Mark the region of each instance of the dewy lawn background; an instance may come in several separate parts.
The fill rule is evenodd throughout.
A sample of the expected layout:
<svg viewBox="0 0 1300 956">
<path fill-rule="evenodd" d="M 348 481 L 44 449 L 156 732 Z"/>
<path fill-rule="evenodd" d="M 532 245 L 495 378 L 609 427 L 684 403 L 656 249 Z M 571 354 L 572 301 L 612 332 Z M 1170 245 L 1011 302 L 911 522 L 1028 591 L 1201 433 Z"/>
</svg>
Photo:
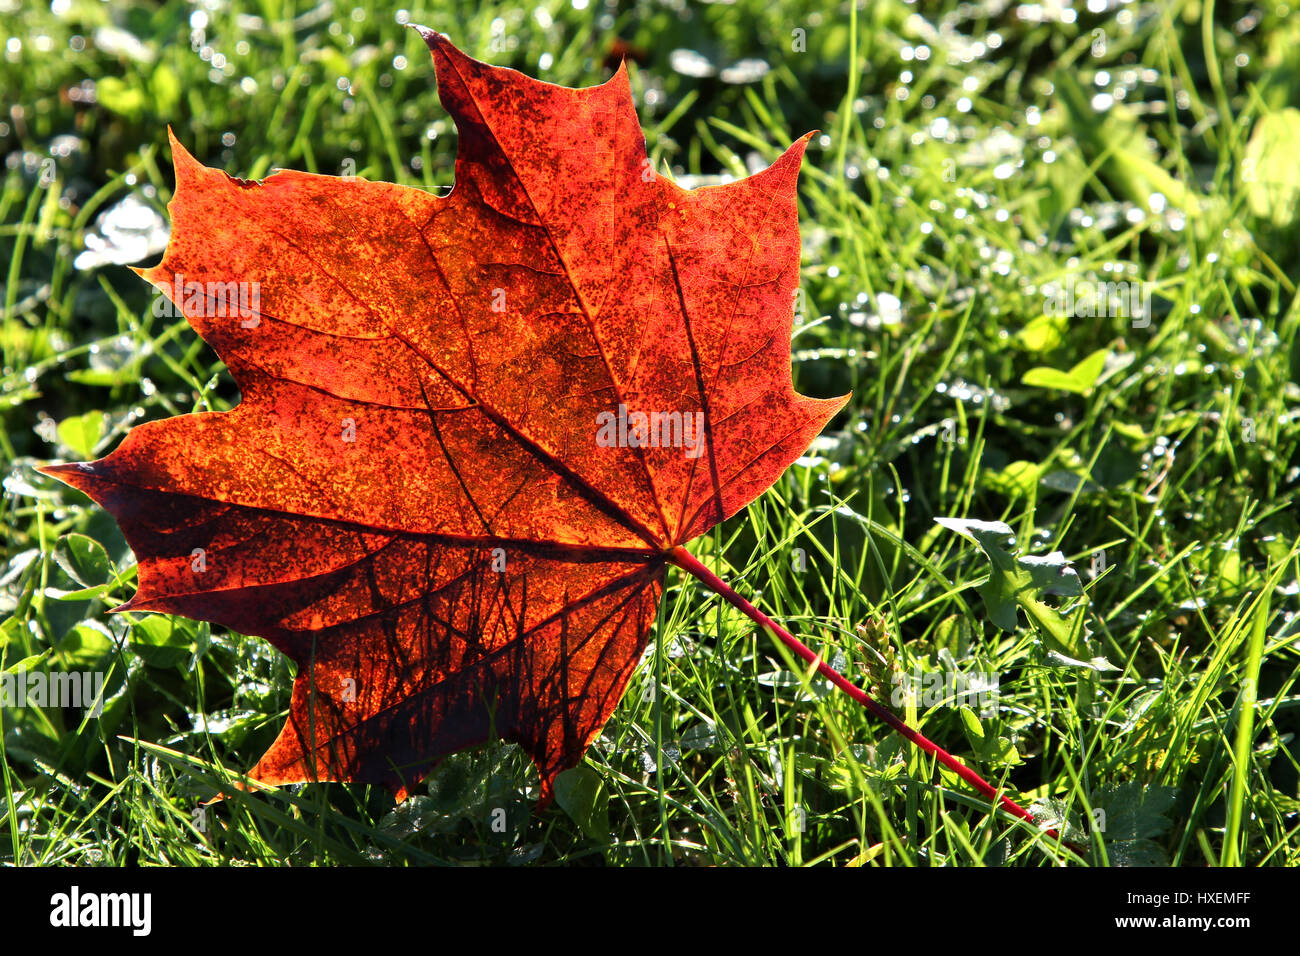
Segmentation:
<svg viewBox="0 0 1300 956">
<path fill-rule="evenodd" d="M 0 651 L 10 687 L 50 674 L 102 674 L 103 712 L 51 703 L 4 707 L 0 854 L 6 863 L 686 863 L 1283 865 L 1300 863 L 1297 456 L 1300 14 L 1286 4 L 864 4 L 690 2 L 384 5 L 0 0 L 3 334 L 4 566 L 0 571 Z M 531 813 L 532 765 L 515 748 L 498 744 L 450 758 L 399 808 L 382 788 L 321 784 L 198 807 L 270 744 L 289 698 L 290 666 L 263 642 L 176 617 L 105 613 L 134 591 L 134 563 L 111 518 L 34 466 L 104 454 L 141 420 L 232 406 L 239 398 L 215 355 L 123 265 L 155 262 L 167 238 L 168 123 L 199 159 L 250 179 L 281 166 L 444 189 L 451 184 L 456 134 L 437 100 L 429 56 L 408 20 L 446 32 L 471 55 L 567 86 L 600 83 L 626 54 L 651 157 L 684 184 L 707 185 L 763 167 L 799 134 L 819 128 L 801 176 L 803 278 L 794 345 L 796 387 L 819 397 L 854 391 L 853 403 L 774 489 L 695 548 L 728 579 L 928 735 L 1071 831 L 1082 858 L 1008 820 L 791 661 L 738 614 L 674 574 L 652 649 L 603 735 L 545 813 Z M 935 518 L 1004 520 L 1013 531 L 974 541 Z M 1082 596 L 1058 562 L 1018 562 L 1060 550 L 1074 564 Z"/>
</svg>

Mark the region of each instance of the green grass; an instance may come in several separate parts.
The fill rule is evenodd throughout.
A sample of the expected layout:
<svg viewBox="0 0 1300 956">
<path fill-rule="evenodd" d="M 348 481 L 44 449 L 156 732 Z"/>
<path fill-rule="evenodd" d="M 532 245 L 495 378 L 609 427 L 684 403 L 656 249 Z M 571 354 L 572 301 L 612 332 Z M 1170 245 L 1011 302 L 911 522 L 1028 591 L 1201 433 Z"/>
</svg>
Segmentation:
<svg viewBox="0 0 1300 956">
<path fill-rule="evenodd" d="M 650 654 L 557 806 L 530 813 L 535 771 L 516 747 L 497 744 L 452 757 L 401 807 L 382 788 L 319 784 L 198 806 L 254 763 L 273 738 L 288 702 L 292 668 L 262 641 L 181 619 L 105 612 L 134 592 L 134 562 L 111 518 L 34 467 L 108 452 L 139 421 L 231 405 L 238 397 L 220 362 L 182 320 L 154 317 L 146 287 L 123 267 L 72 264 L 97 215 L 132 193 L 161 212 L 170 194 L 166 125 L 202 160 L 249 179 L 280 165 L 443 188 L 451 184 L 456 135 L 437 101 L 428 52 L 387 6 L 320 7 L 239 0 L 219 7 L 71 0 L 60 15 L 0 0 L 3 89 L 0 256 L 4 279 L 0 613 L 3 668 L 107 671 L 104 716 L 57 708 L 3 708 L 0 858 L 10 864 L 420 863 L 1041 865 L 1152 862 L 1179 865 L 1300 865 L 1298 440 L 1297 137 L 1282 108 L 1300 95 L 1300 18 L 1283 5 L 1130 4 L 1065 23 L 1028 23 L 978 4 L 872 2 L 859 11 L 810 2 L 661 5 L 414 3 L 408 17 L 449 33 L 468 53 L 570 86 L 600 82 L 616 35 L 645 53 L 630 72 L 652 158 L 676 176 L 743 175 L 817 127 L 801 183 L 804 305 L 794 339 L 796 386 L 809 395 L 855 394 L 849 407 L 775 488 L 691 550 L 852 678 L 891 693 L 891 670 L 998 674 L 996 715 L 904 702 L 907 720 L 1016 796 L 1071 825 L 1080 855 L 1007 818 L 827 688 L 720 600 L 673 572 Z M 975 544 L 934 522 L 938 516 L 1007 521 L 1022 555 L 1063 551 L 1079 571 L 1085 594 L 1073 599 L 1020 590 L 1017 627 L 999 628 L 990 594 L 1007 581 Z M 1091 278 L 1135 283 L 1150 294 L 1150 319 L 1053 312 L 1042 290 Z M 771 69 L 749 85 L 673 73 L 671 50 L 692 48 L 720 66 L 760 57 Z M 144 43 L 137 55 L 102 29 L 112 25 Z M 208 20 L 192 50 L 192 14 Z"/>
</svg>

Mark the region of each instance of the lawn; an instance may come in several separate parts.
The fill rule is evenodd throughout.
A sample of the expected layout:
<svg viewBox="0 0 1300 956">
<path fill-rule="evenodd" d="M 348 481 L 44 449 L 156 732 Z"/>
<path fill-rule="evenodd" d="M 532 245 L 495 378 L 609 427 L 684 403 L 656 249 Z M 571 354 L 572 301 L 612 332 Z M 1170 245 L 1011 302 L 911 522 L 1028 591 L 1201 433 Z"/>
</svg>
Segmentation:
<svg viewBox="0 0 1300 956">
<path fill-rule="evenodd" d="M 0 860 L 9 865 L 316 865 L 339 864 L 1266 866 L 1300 865 L 1300 525 L 1294 505 L 1300 486 L 1300 16 L 1286 3 L 869 3 L 543 0 L 534 6 L 452 1 L 410 5 L 144 0 L 1 0 L 0 267 L 4 274 L 0 440 L 3 465 L 0 663 L 8 689 L 49 674 L 95 674 L 103 708 L 0 700 Z M 1013 819 L 886 728 L 688 575 L 670 571 L 650 647 L 603 733 L 539 811 L 536 768 L 518 746 L 496 742 L 450 756 L 400 805 L 383 786 L 315 783 L 250 794 L 229 787 L 272 743 L 288 709 L 294 667 L 265 641 L 178 616 L 108 611 L 135 593 L 136 562 L 110 515 L 37 467 L 105 456 L 140 422 L 236 406 L 240 395 L 218 356 L 126 266 L 154 264 L 166 245 L 173 184 L 167 128 L 202 162 L 249 180 L 281 167 L 445 190 L 453 184 L 457 134 L 438 98 L 428 49 L 407 22 L 439 29 L 473 57 L 569 87 L 603 83 L 624 56 L 652 163 L 690 189 L 761 171 L 801 135 L 815 129 L 799 183 L 802 272 L 792 345 L 794 385 L 803 394 L 853 399 L 771 490 L 689 547 L 703 562 L 857 683 L 1036 814 L 1037 826 Z"/>
</svg>

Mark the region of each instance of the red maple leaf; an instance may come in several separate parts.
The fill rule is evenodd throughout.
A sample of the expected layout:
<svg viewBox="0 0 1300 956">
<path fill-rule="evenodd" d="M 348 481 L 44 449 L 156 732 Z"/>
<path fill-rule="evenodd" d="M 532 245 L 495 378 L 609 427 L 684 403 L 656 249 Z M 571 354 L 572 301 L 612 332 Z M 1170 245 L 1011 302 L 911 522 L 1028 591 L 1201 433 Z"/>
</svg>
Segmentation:
<svg viewBox="0 0 1300 956">
<path fill-rule="evenodd" d="M 460 130 L 455 189 L 445 199 L 399 185 L 282 171 L 253 184 L 202 166 L 174 139 L 173 235 L 160 265 L 140 273 L 172 300 L 227 364 L 243 395 L 235 409 L 141 424 L 106 459 L 46 468 L 112 512 L 139 561 L 139 593 L 121 609 L 181 614 L 266 638 L 298 664 L 288 722 L 249 776 L 267 784 L 320 780 L 384 782 L 404 793 L 441 757 L 496 735 L 518 742 L 538 765 L 544 802 L 558 773 L 577 763 L 618 702 L 648 640 L 668 562 L 687 569 L 812 661 L 815 655 L 746 602 L 679 547 L 753 501 L 780 476 L 847 400 L 800 397 L 791 386 L 789 347 L 800 252 L 795 192 L 805 136 L 764 172 L 725 186 L 685 191 L 651 168 L 623 68 L 596 89 L 565 89 L 472 60 L 433 31 L 421 31 L 434 57 L 441 100 Z M 933 747 L 821 663 L 820 668 L 911 739 Z"/>
</svg>

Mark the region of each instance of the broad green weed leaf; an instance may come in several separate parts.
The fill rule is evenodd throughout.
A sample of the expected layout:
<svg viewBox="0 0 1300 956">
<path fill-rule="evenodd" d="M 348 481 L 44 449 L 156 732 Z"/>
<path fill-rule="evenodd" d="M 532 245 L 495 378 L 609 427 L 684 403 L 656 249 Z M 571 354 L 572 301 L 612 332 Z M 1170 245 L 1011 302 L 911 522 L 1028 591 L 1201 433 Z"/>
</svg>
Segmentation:
<svg viewBox="0 0 1300 956">
<path fill-rule="evenodd" d="M 1242 163 L 1242 180 L 1251 213 L 1278 228 L 1286 228 L 1295 222 L 1300 204 L 1300 110 L 1289 108 L 1265 113 L 1256 123 Z"/>
<path fill-rule="evenodd" d="M 1022 384 L 1029 386 L 1057 389 L 1077 394 L 1084 394 L 1091 390 L 1100 378 L 1105 367 L 1108 351 L 1104 349 L 1094 352 L 1066 372 L 1046 367 L 1040 367 L 1029 370 L 1022 378 Z"/>
<path fill-rule="evenodd" d="M 1040 600 L 1037 595 L 1047 593 L 1069 596 L 1082 596 L 1082 587 L 1077 574 L 1060 551 L 1046 556 L 1015 556 L 1011 550 L 1015 545 L 1014 531 L 1006 523 L 942 517 L 935 522 L 978 544 L 992 566 L 988 581 L 977 587 L 991 620 L 1003 630 L 1014 631 L 1018 623 L 1017 607 L 1021 608 L 1043 636 L 1048 649 L 1075 659 L 1089 659 L 1097 657 L 1089 651 L 1085 623 L 1085 603 L 1080 601 L 1060 610 Z"/>
</svg>

